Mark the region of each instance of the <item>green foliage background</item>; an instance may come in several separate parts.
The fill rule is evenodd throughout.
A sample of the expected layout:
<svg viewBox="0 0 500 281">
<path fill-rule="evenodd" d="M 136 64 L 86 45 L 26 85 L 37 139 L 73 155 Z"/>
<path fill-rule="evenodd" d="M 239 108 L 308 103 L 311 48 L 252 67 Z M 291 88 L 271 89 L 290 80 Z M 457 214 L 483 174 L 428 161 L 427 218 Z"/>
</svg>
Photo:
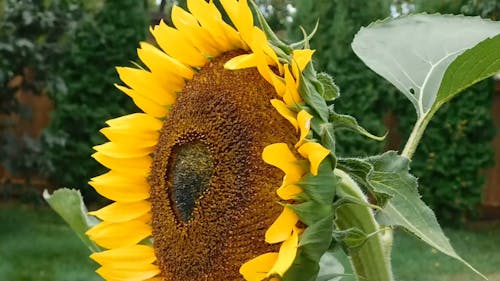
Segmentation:
<svg viewBox="0 0 500 281">
<path fill-rule="evenodd" d="M 412 172 L 419 178 L 420 190 L 424 200 L 437 214 L 440 221 L 453 224 L 462 222 L 469 216 L 476 214 L 477 207 L 481 200 L 481 190 L 485 180 L 483 170 L 493 164 L 491 142 L 495 134 L 495 130 L 490 111 L 493 91 L 493 82 L 489 80 L 474 86 L 439 111 L 431 122 L 417 150 L 412 163 Z M 410 102 L 391 85 L 366 67 L 351 50 L 350 43 L 361 26 L 365 26 L 374 20 L 388 17 L 391 4 L 405 1 L 376 0 L 372 1 L 352 0 L 321 0 L 317 1 L 295 0 L 297 12 L 294 23 L 303 25 L 307 30 L 311 30 L 319 17 L 320 27 L 311 43 L 312 47 L 317 49 L 315 61 L 319 70 L 332 74 L 341 91 L 341 97 L 335 105 L 339 112 L 354 115 L 362 125 L 370 131 L 382 135 L 388 130 L 383 121 L 389 111 L 397 116 L 397 134 L 401 139 L 400 152 L 416 119 L 416 114 Z M 462 13 L 494 18 L 498 15 L 499 8 L 495 1 L 423 1 L 412 1 L 416 12 Z M 341 132 L 338 136 L 339 155 L 360 156 L 382 152 L 388 145 L 387 141 L 378 143 L 348 132 Z M 291 33 L 292 38 L 299 39 L 300 33 Z"/>
<path fill-rule="evenodd" d="M 85 191 L 91 189 L 85 188 L 90 177 L 97 176 L 102 167 L 89 156 L 94 152 L 91 146 L 103 143 L 105 139 L 98 131 L 103 127 L 106 120 L 133 112 L 135 108 L 130 99 L 118 91 L 112 84 L 118 83 L 119 79 L 114 67 L 118 65 L 128 65 L 131 60 L 135 60 L 138 42 L 145 39 L 148 23 L 148 15 L 144 2 L 133 0 L 108 0 L 96 14 L 83 20 L 72 38 L 73 44 L 64 58 L 61 74 L 68 88 L 67 92 L 56 92 L 54 98 L 56 109 L 52 114 L 50 127 L 44 132 L 45 137 L 55 138 L 63 140 L 59 142 L 44 142 L 45 158 L 50 160 L 56 173 L 52 174 L 53 179 L 59 186 L 68 186 L 81 188 Z"/>
</svg>

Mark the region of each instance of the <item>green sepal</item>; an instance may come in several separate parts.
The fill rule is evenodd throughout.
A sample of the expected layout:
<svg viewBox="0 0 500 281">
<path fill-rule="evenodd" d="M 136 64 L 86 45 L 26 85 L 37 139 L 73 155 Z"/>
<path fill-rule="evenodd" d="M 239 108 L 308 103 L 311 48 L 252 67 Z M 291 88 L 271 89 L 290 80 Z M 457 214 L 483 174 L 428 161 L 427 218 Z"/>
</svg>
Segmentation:
<svg viewBox="0 0 500 281">
<path fill-rule="evenodd" d="M 322 72 L 317 74 L 317 78 L 321 85 L 323 90 L 319 94 L 323 97 L 327 104 L 328 104 L 332 103 L 335 99 L 339 97 L 340 93 L 339 87 L 336 85 L 333 79 L 329 74 Z"/>
<path fill-rule="evenodd" d="M 297 255 L 292 265 L 288 271 L 284 275 L 282 279 L 284 281 L 315 281 L 320 269 L 319 263 L 312 260 L 308 257 L 303 254 L 303 250 L 299 248 Z"/>
<path fill-rule="evenodd" d="M 318 170 L 318 174 L 319 175 L 315 176 L 309 173 L 302 177 L 300 181 L 296 183 L 310 199 L 321 204 L 330 205 L 332 204 L 334 196 L 336 192 L 336 186 L 338 181 L 336 177 L 333 173 L 329 161 L 324 161 L 320 165 Z"/>
<path fill-rule="evenodd" d="M 334 219 L 333 208 L 331 213 L 327 216 L 307 227 L 302 234 L 299 241 L 299 246 L 303 249 L 303 254 L 312 260 L 318 262 L 323 254 L 324 254 L 329 247 L 332 240 L 332 234 L 334 227 Z"/>
<path fill-rule="evenodd" d="M 328 107 L 325 101 L 319 92 L 322 86 L 316 77 L 316 74 L 313 67 L 310 62 L 299 78 L 299 92 L 301 96 L 305 102 L 314 112 L 313 116 L 315 115 L 319 117 L 323 122 L 327 122 L 329 115 Z"/>
<path fill-rule="evenodd" d="M 372 134 L 358 124 L 357 120 L 353 116 L 347 115 L 339 114 L 334 111 L 333 104 L 329 108 L 329 121 L 334 124 L 335 129 L 348 129 L 359 133 L 360 134 L 375 140 L 380 141 L 384 140 L 387 134 L 381 136 L 377 136 Z"/>
<path fill-rule="evenodd" d="M 319 20 L 317 20 L 312 32 L 308 34 L 306 33 L 302 27 L 301 28 L 303 31 L 304 35 L 304 39 L 298 42 L 297 42 L 290 44 L 290 47 L 293 49 L 304 49 L 308 48 L 310 40 L 313 38 L 319 27 Z"/>
<path fill-rule="evenodd" d="M 328 156 L 331 162 L 332 171 L 336 166 L 337 160 L 337 158 L 335 154 L 336 149 L 335 146 L 336 145 L 333 125 L 330 123 L 324 123 L 320 126 L 320 130 L 321 142 L 322 146 L 329 150 L 330 150 L 330 152 Z"/>
<path fill-rule="evenodd" d="M 286 207 L 290 208 L 299 218 L 301 222 L 307 225 L 312 225 L 319 220 L 331 214 L 332 212 L 332 205 L 326 204 L 318 204 L 312 201 L 308 201 L 300 204 L 287 204 Z"/>
<path fill-rule="evenodd" d="M 56 190 L 51 196 L 46 189 L 43 191 L 43 197 L 54 211 L 63 218 L 63 219 L 77 235 L 81 240 L 92 252 L 97 252 L 101 249 L 92 241 L 89 238 L 85 233 L 86 231 L 99 222 L 95 217 L 89 216 L 87 214 L 87 210 L 79 190 L 64 188 Z"/>
</svg>

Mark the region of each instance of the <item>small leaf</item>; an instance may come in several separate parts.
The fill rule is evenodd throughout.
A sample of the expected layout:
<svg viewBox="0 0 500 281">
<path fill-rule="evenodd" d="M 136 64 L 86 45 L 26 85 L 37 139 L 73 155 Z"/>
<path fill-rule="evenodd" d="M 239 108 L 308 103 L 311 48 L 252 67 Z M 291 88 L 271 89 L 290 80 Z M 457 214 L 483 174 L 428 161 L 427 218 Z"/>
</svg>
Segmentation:
<svg viewBox="0 0 500 281">
<path fill-rule="evenodd" d="M 385 135 L 380 137 L 372 134 L 358 124 L 357 120 L 353 116 L 347 115 L 337 114 L 333 109 L 332 105 L 329 109 L 329 121 L 333 124 L 335 129 L 348 129 L 356 132 L 372 139 L 376 140 L 381 141 L 385 139 Z"/>
<path fill-rule="evenodd" d="M 398 18 L 378 21 L 359 31 L 352 42 L 352 47 L 354 51 L 363 61 L 369 67 L 397 87 L 413 104 L 420 119 L 434 107 L 437 95 L 447 97 L 457 92 L 453 91 L 448 94 L 438 94 L 443 77 L 452 63 L 458 56 L 487 38 L 495 36 L 500 33 L 500 23 L 475 17 L 468 17 L 462 16 L 417 14 Z M 484 46 L 482 51 L 475 51 L 462 60 L 467 61 L 476 59 L 480 56 L 488 55 L 486 59 L 481 58 L 477 67 L 466 71 L 473 77 L 467 77 L 465 85 L 472 81 L 476 82 L 487 77 L 482 68 L 488 68 L 487 74 L 499 69 L 500 51 L 492 45 Z M 448 74 L 449 83 L 455 84 L 462 76 L 456 72 Z M 457 65 L 454 69 L 462 71 L 466 70 Z M 449 88 L 445 84 L 443 88 Z M 455 90 L 461 90 L 460 86 Z"/>
<path fill-rule="evenodd" d="M 317 76 L 318 81 L 320 82 L 323 87 L 323 91 L 319 93 L 321 94 L 321 95 L 327 103 L 334 101 L 335 99 L 339 97 L 339 89 L 337 85 L 335 84 L 333 79 L 329 74 L 325 73 L 318 73 Z"/>
<path fill-rule="evenodd" d="M 342 230 L 336 230 L 333 232 L 333 236 L 334 240 L 342 242 L 344 245 L 350 249 L 353 249 L 361 247 L 366 241 L 370 236 L 358 228 L 348 228 L 350 229 Z"/>
<path fill-rule="evenodd" d="M 372 164 L 374 169 L 370 178 L 371 183 L 376 191 L 386 193 L 392 196 L 382 210 L 377 213 L 377 219 L 380 224 L 393 226 L 397 225 L 402 226 L 439 251 L 462 262 L 482 277 L 486 278 L 458 255 L 454 250 L 449 241 L 444 234 L 432 210 L 421 200 L 417 190 L 417 179 L 409 173 L 409 160 L 405 157 L 400 156 L 392 151 L 381 155 L 367 158 L 367 161 Z"/>
<path fill-rule="evenodd" d="M 85 233 L 91 227 L 98 223 L 98 220 L 87 215 L 87 209 L 83 201 L 80 191 L 72 189 L 63 188 L 56 190 L 51 196 L 46 189 L 43 194 L 43 197 L 54 211 L 60 215 L 64 220 L 91 251 L 96 252 L 100 250 L 98 246 L 91 241 Z"/>
</svg>

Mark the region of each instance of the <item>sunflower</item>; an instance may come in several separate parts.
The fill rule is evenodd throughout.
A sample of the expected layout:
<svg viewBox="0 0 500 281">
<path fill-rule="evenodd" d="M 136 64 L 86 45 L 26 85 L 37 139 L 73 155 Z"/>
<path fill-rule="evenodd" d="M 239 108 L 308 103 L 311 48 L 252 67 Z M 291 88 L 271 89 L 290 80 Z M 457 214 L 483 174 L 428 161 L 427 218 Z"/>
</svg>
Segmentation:
<svg viewBox="0 0 500 281">
<path fill-rule="evenodd" d="M 201 0 L 187 0 L 187 11 L 174 5 L 172 12 L 173 28 L 162 22 L 150 30 L 159 48 L 147 43 L 141 43 L 137 53 L 145 68 L 117 67 L 118 74 L 126 86 L 115 86 L 130 97 L 144 113 L 135 113 L 107 121 L 107 127 L 100 130 L 110 141 L 95 148 L 94 158 L 111 171 L 90 180 L 91 184 L 99 194 L 115 202 L 91 214 L 102 220 L 86 234 L 104 250 L 90 257 L 102 266 L 97 271 L 105 280 L 301 280 L 301 274 L 315 275 L 319 259 L 330 244 L 333 218 L 331 204 L 335 191 L 330 186 L 335 179 L 332 172 L 335 159 L 330 144 L 326 103 L 317 91 L 318 81 L 310 62 L 314 51 L 307 48 L 307 38 L 293 48 L 278 40 L 257 11 L 262 28 L 255 27 L 252 12 L 246 0 L 220 0 L 233 25 L 226 23 L 214 3 Z"/>
</svg>

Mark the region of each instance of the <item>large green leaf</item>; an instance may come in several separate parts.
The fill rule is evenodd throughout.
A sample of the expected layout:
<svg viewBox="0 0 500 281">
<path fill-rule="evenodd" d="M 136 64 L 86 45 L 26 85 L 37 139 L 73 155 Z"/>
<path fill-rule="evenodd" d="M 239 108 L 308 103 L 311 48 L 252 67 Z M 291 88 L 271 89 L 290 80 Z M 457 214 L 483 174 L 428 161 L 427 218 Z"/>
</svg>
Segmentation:
<svg viewBox="0 0 500 281">
<path fill-rule="evenodd" d="M 498 43 L 500 31 L 500 23 L 475 17 L 467 17 L 463 16 L 418 14 L 399 18 L 374 22 L 367 27 L 360 30 L 355 37 L 352 46 L 355 53 L 373 70 L 396 86 L 415 106 L 420 119 L 434 108 L 437 101 L 446 101 L 462 89 L 495 73 L 500 70 Z M 456 64 L 452 64 L 463 52 L 464 54 Z M 495 38 L 482 44 L 478 44 L 488 38 Z M 466 51 L 477 46 L 478 50 Z M 443 77 L 446 81 L 441 86 Z"/>
<path fill-rule="evenodd" d="M 375 192 L 385 194 L 389 194 L 391 197 L 383 208 L 377 214 L 377 219 L 381 225 L 402 226 L 439 251 L 460 261 L 465 264 L 478 274 L 482 276 L 481 274 L 465 261 L 456 253 L 440 227 L 432 210 L 421 200 L 417 190 L 417 179 L 409 173 L 409 160 L 405 157 L 400 156 L 393 152 L 389 152 L 382 155 L 366 158 L 367 162 L 371 164 L 373 168 L 370 175 L 370 183 Z"/>
<path fill-rule="evenodd" d="M 492 38 L 488 38 L 477 45 L 473 48 L 466 51 L 459 56 L 453 62 L 448 68 L 444 75 L 437 97 L 435 106 L 439 107 L 467 87 L 495 74 L 500 70 L 500 34 Z"/>
<path fill-rule="evenodd" d="M 84 243 L 93 253 L 100 250 L 98 246 L 90 240 L 85 233 L 89 228 L 98 223 L 97 219 L 87 215 L 87 209 L 84 203 L 81 195 L 79 191 L 72 189 L 62 188 L 57 190 L 51 195 L 50 195 L 46 189 L 43 194 L 44 198 L 56 213 L 58 213 Z"/>
</svg>

